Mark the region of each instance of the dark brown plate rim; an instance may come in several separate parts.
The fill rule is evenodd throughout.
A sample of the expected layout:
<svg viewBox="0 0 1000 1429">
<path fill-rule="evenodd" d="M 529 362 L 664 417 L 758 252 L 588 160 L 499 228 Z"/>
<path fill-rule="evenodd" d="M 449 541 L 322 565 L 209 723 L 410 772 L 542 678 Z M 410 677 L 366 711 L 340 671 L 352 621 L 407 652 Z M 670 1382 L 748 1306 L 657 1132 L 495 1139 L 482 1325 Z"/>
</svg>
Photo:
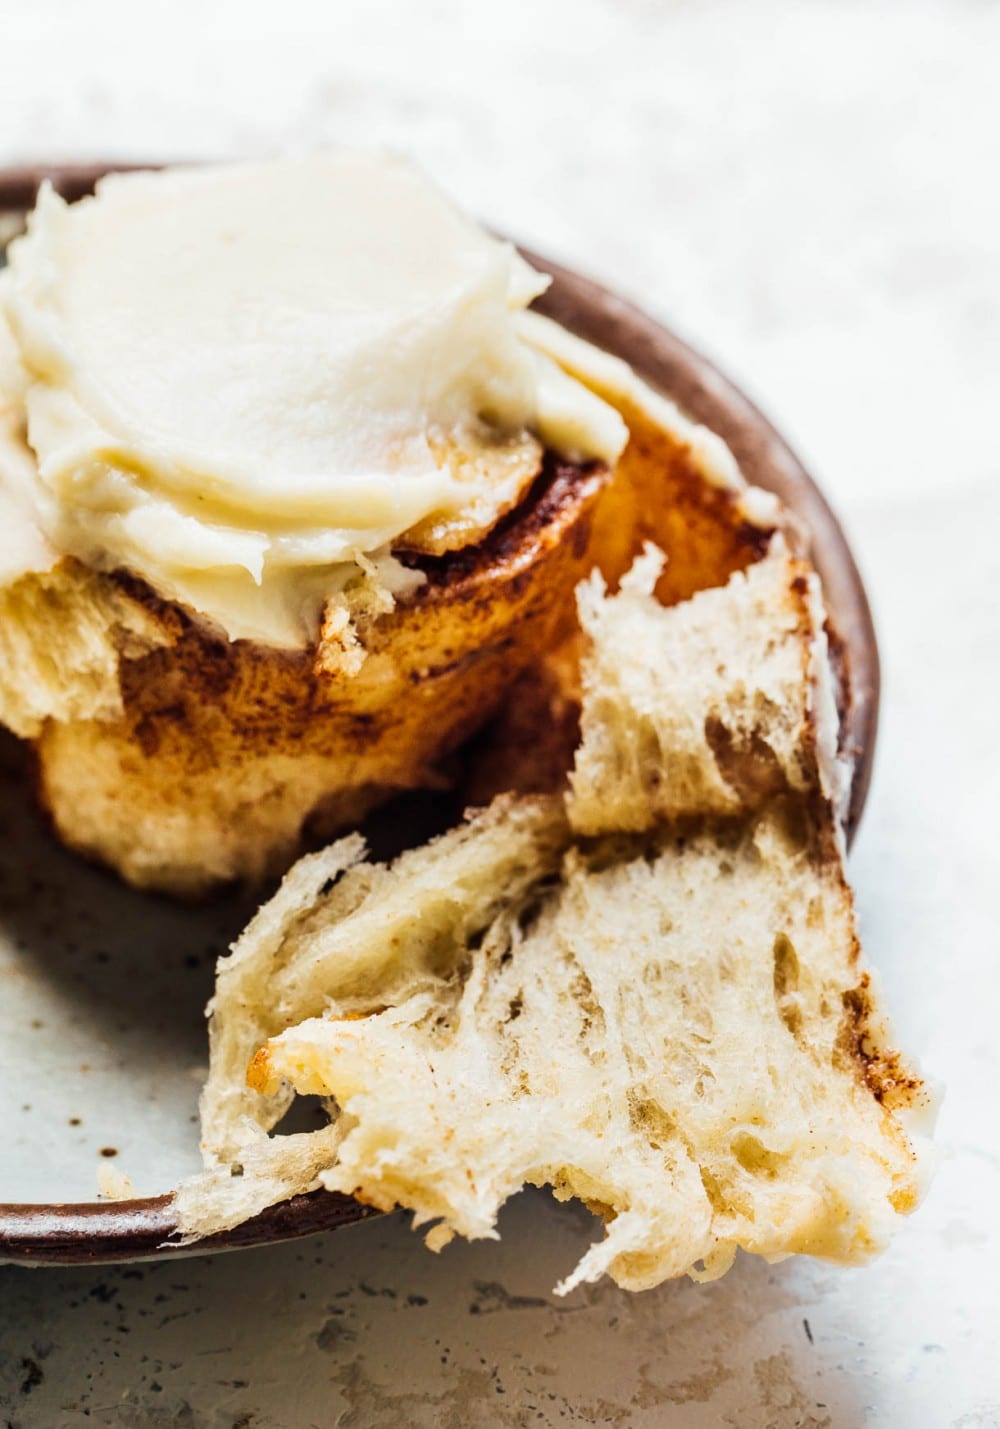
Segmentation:
<svg viewBox="0 0 1000 1429">
<path fill-rule="evenodd" d="M 878 649 L 868 599 L 848 542 L 829 504 L 785 440 L 759 410 L 718 368 L 666 327 L 595 282 L 528 251 L 529 260 L 553 277 L 553 285 L 536 306 L 583 338 L 630 363 L 645 380 L 671 398 L 689 416 L 719 434 L 728 443 L 748 481 L 778 495 L 804 524 L 835 628 L 845 648 L 851 693 L 842 740 L 855 765 L 847 827 L 849 839 L 860 821 L 871 778 L 877 729 L 880 680 Z M 357 1222 L 376 1214 L 349 1198 L 318 1191 L 274 1206 L 237 1228 L 189 1246 L 178 1245 L 171 1195 L 113 1202 L 0 1204 L 0 1261 L 34 1264 L 96 1264 L 245 1247 L 281 1241 Z M 90 191 L 103 172 L 134 165 L 56 165 L 0 170 L 0 213 L 30 209 L 43 177 L 71 200 Z"/>
</svg>

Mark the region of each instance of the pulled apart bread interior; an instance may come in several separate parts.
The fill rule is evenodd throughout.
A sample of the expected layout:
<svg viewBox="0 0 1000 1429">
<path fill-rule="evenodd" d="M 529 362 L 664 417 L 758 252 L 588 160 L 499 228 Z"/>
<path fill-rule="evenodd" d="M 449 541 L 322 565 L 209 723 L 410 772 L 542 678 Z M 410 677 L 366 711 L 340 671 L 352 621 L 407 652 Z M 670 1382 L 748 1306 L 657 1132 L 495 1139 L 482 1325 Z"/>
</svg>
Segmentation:
<svg viewBox="0 0 1000 1429">
<path fill-rule="evenodd" d="M 672 1276 L 716 1277 L 742 1248 L 773 1259 L 798 1251 L 846 1264 L 867 1261 L 920 1199 L 927 1167 L 928 1091 L 893 1047 L 875 981 L 861 956 L 843 860 L 834 709 L 817 577 L 776 537 L 764 560 L 669 609 L 653 596 L 661 558 L 650 548 L 611 597 L 597 574 L 578 592 L 584 637 L 582 741 L 566 795 L 503 796 L 455 830 L 385 866 L 370 864 L 356 835 L 299 862 L 220 965 L 211 1021 L 211 1071 L 201 1104 L 206 1171 L 181 1186 L 175 1199 L 181 1233 L 193 1239 L 235 1224 L 288 1195 L 322 1186 L 379 1208 L 410 1207 L 434 1249 L 456 1236 L 494 1237 L 500 1206 L 527 1183 L 584 1202 L 605 1228 L 559 1291 L 607 1274 L 625 1288 L 646 1288 Z M 270 1135 L 298 1094 L 324 1098 L 331 1123 L 313 1134 Z"/>
</svg>

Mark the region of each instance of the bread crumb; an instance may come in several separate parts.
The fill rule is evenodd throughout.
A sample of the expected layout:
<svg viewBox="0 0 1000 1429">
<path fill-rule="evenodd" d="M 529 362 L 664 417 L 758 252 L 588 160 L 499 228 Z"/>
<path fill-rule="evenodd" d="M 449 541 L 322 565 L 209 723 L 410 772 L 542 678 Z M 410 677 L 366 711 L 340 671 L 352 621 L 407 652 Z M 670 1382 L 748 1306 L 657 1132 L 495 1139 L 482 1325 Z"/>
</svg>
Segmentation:
<svg viewBox="0 0 1000 1429">
<path fill-rule="evenodd" d="M 97 1165 L 96 1174 L 98 1193 L 101 1199 L 115 1201 L 134 1199 L 135 1193 L 131 1178 L 117 1166 L 103 1158 Z"/>
</svg>

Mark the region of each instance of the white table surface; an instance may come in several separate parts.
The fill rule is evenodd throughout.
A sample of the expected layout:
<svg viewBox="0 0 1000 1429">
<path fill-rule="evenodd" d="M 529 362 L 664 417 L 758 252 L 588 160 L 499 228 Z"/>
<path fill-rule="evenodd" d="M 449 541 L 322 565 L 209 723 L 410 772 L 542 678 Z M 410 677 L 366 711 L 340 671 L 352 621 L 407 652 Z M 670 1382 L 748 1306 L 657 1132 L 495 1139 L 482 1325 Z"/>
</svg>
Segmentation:
<svg viewBox="0 0 1000 1429">
<path fill-rule="evenodd" d="M 271 7 L 177 0 L 169 7 L 36 0 L 4 14 L 0 44 L 0 160 L 273 151 L 337 139 L 411 150 L 473 211 L 640 300 L 716 357 L 784 428 L 844 516 L 873 596 L 887 683 L 875 786 L 851 862 L 865 942 L 885 981 L 901 1037 L 948 1086 L 938 1132 L 944 1160 L 927 1202 L 877 1265 L 849 1273 L 799 1261 L 772 1268 L 743 1258 L 727 1279 L 706 1287 L 677 1282 L 635 1297 L 604 1284 L 559 1301 L 549 1292 L 594 1231 L 590 1217 L 531 1193 L 508 1207 L 499 1244 L 456 1245 L 434 1258 L 397 1216 L 322 1238 L 224 1257 L 106 1270 L 0 1270 L 0 1423 L 22 1426 L 572 1425 L 981 1426 L 1000 1424 L 1000 1114 L 998 885 L 1000 582 L 1000 6 L 993 0 L 761 0 L 533 0 L 283 4 Z"/>
</svg>

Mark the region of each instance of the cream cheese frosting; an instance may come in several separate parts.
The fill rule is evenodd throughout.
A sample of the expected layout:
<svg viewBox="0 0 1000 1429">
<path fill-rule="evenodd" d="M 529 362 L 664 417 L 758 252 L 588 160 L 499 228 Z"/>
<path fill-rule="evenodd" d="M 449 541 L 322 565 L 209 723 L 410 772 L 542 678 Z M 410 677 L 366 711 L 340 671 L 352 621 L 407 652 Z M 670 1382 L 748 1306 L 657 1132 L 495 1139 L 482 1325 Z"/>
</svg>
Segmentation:
<svg viewBox="0 0 1000 1429">
<path fill-rule="evenodd" d="M 0 588 L 11 584 L 27 573 L 49 570 L 59 557 L 40 529 L 36 514 L 37 468 L 33 453 L 26 442 L 17 349 L 7 325 L 0 313 Z"/>
<path fill-rule="evenodd" d="M 70 205 L 45 188 L 0 282 L 0 306 L 13 336 L 14 359 L 0 365 L 1 410 L 21 409 L 27 434 L 0 436 L 0 482 L 7 505 L 35 522 L 29 560 L 50 562 L 53 550 L 102 569 L 126 568 L 143 576 L 160 595 L 191 607 L 233 637 L 297 647 L 314 638 L 323 603 L 364 571 L 397 594 L 418 579 L 390 555 L 423 531 L 446 543 L 448 530 L 485 529 L 515 503 L 537 471 L 542 444 L 572 459 L 616 460 L 628 435 L 618 414 L 519 335 L 514 316 L 548 285 L 513 249 L 472 223 L 409 164 L 385 156 L 333 150 L 303 158 L 109 176 L 93 197 Z"/>
</svg>

